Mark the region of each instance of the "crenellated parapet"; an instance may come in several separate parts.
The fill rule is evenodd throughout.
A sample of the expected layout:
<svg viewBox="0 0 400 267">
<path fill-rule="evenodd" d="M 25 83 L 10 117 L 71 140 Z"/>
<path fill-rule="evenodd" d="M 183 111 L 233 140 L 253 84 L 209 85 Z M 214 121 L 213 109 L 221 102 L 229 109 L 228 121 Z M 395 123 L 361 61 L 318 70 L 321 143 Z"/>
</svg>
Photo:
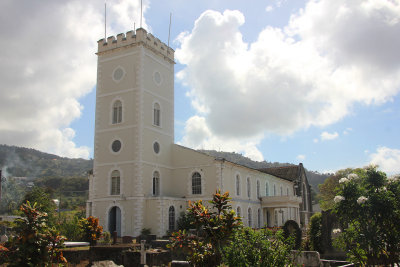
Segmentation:
<svg viewBox="0 0 400 267">
<path fill-rule="evenodd" d="M 98 55 L 103 53 L 111 50 L 130 46 L 143 45 L 145 46 L 157 54 L 160 54 L 174 62 L 174 50 L 148 32 L 142 28 L 140 28 L 135 31 L 129 31 L 125 34 L 121 33 L 116 36 L 111 36 L 106 39 L 100 39 L 98 42 Z"/>
</svg>

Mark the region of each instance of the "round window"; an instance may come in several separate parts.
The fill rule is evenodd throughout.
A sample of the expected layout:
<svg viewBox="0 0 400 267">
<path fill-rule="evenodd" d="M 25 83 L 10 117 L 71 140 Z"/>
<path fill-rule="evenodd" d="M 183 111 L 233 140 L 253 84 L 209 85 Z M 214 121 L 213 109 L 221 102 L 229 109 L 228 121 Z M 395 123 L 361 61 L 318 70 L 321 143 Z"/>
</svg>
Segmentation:
<svg viewBox="0 0 400 267">
<path fill-rule="evenodd" d="M 161 84 L 161 76 L 160 71 L 159 73 L 158 71 L 154 73 L 154 80 L 157 84 Z"/>
<path fill-rule="evenodd" d="M 154 142 L 153 147 L 154 152 L 157 154 L 158 154 L 160 150 L 160 146 L 158 142 Z"/>
<path fill-rule="evenodd" d="M 118 81 L 122 79 L 124 75 L 124 72 L 122 68 L 118 67 L 118 68 L 114 70 L 113 77 L 115 81 Z"/>
<path fill-rule="evenodd" d="M 112 151 L 115 152 L 119 152 L 121 148 L 121 142 L 119 140 L 115 140 L 114 142 L 113 140 L 112 147 Z"/>
</svg>

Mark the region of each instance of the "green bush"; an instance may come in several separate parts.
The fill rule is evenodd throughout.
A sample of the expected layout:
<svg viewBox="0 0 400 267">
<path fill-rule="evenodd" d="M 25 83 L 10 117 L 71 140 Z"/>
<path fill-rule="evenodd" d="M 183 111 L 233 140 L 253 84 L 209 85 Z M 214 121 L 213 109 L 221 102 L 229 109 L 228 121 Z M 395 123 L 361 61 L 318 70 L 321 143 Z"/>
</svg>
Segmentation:
<svg viewBox="0 0 400 267">
<path fill-rule="evenodd" d="M 280 230 L 275 233 L 267 229 L 254 230 L 250 228 L 243 228 L 236 230 L 231 241 L 224 248 L 223 259 L 223 263 L 228 266 L 243 267 L 251 266 L 254 267 L 260 266 L 266 267 L 289 266 L 295 266 L 293 262 L 292 263 L 291 251 L 294 247 L 294 237 L 289 238 L 289 240 L 284 238 L 283 231 Z"/>
<path fill-rule="evenodd" d="M 322 246 L 322 215 L 320 212 L 316 212 L 310 219 L 308 234 L 308 236 L 310 243 L 310 249 L 313 250 L 323 253 L 324 252 Z"/>
</svg>

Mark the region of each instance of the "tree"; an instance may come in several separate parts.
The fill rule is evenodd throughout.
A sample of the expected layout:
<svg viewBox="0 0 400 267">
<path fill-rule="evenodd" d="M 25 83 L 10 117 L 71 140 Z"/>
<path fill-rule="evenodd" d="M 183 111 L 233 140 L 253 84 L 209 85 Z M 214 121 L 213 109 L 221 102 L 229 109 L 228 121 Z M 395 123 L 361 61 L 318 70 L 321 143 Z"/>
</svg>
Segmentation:
<svg viewBox="0 0 400 267">
<path fill-rule="evenodd" d="M 319 193 L 318 197 L 321 209 L 325 211 L 332 209 L 334 206 L 334 202 L 333 200 L 336 194 L 337 189 L 339 185 L 339 179 L 343 177 L 345 177 L 352 173 L 358 173 L 363 172 L 363 169 L 358 168 L 358 169 L 347 168 L 347 169 L 337 171 L 334 175 L 327 178 L 322 184 L 318 185 L 320 193 Z"/>
<path fill-rule="evenodd" d="M 63 246 L 65 238 L 59 235 L 55 228 L 50 228 L 47 223 L 47 214 L 38 210 L 36 203 L 31 205 L 29 201 L 24 204 L 20 208 L 23 213 L 25 218 L 15 220 L 16 225 L 14 229 L 17 234 L 17 236 L 11 239 L 6 245 L 7 249 L 5 258 L 8 262 L 8 266 L 49 266 L 55 262 L 67 262 L 58 248 Z"/>
<path fill-rule="evenodd" d="M 43 212 L 47 214 L 47 223 L 51 226 L 55 226 L 56 212 L 57 207 L 53 200 L 52 201 L 51 195 L 49 190 L 46 191 L 46 190 L 40 187 L 33 187 L 32 191 L 28 192 L 25 196 L 23 202 L 24 203 L 28 202 L 32 203 L 36 203 L 35 207 L 38 211 Z"/>
<path fill-rule="evenodd" d="M 398 177 L 387 178 L 385 173 L 377 171 L 376 167 L 371 166 L 357 172 L 358 174 L 353 173 L 340 179 L 337 194 L 334 198 L 334 211 L 337 215 L 342 229 L 336 244 L 347 251 L 349 259 L 362 265 L 381 265 L 400 264 L 400 185 L 400 181 Z M 334 230 L 338 232 L 341 230 Z"/>
<path fill-rule="evenodd" d="M 214 194 L 213 199 L 209 202 L 213 205 L 213 209 L 204 206 L 201 200 L 189 204 L 188 212 L 193 220 L 192 225 L 197 229 L 201 230 L 195 235 L 188 234 L 185 230 L 173 233 L 169 247 L 173 249 L 184 249 L 189 255 L 188 260 L 197 266 L 217 266 L 221 264 L 223 247 L 227 244 L 232 237 L 235 229 L 239 228 L 242 224 L 239 217 L 236 216 L 229 203 L 229 193 L 222 194 L 219 190 Z"/>
</svg>

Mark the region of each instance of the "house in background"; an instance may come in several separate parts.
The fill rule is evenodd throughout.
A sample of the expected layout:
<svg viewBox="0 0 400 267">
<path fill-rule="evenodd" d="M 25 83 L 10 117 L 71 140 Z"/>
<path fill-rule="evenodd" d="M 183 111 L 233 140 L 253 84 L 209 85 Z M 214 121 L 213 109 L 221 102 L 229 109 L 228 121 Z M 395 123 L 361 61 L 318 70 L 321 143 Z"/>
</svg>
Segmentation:
<svg viewBox="0 0 400 267">
<path fill-rule="evenodd" d="M 232 208 L 242 217 L 244 224 L 251 227 L 281 226 L 288 220 L 294 220 L 302 224 L 307 224 L 311 204 L 309 186 L 302 165 L 295 166 L 298 170 L 297 175 L 284 175 L 280 173 L 272 173 L 268 169 L 258 170 L 245 167 L 174 143 L 174 51 L 145 30 L 139 29 L 98 41 L 98 52 L 94 160 L 93 172 L 89 177 L 89 198 L 87 202 L 87 215 L 99 217 L 99 221 L 106 231 L 117 232 L 119 236 L 138 236 L 143 228 L 150 228 L 152 233 L 161 236 L 176 228 L 176 222 L 181 212 L 185 212 L 189 201 L 210 200 L 217 189 L 230 192 Z"/>
</svg>

